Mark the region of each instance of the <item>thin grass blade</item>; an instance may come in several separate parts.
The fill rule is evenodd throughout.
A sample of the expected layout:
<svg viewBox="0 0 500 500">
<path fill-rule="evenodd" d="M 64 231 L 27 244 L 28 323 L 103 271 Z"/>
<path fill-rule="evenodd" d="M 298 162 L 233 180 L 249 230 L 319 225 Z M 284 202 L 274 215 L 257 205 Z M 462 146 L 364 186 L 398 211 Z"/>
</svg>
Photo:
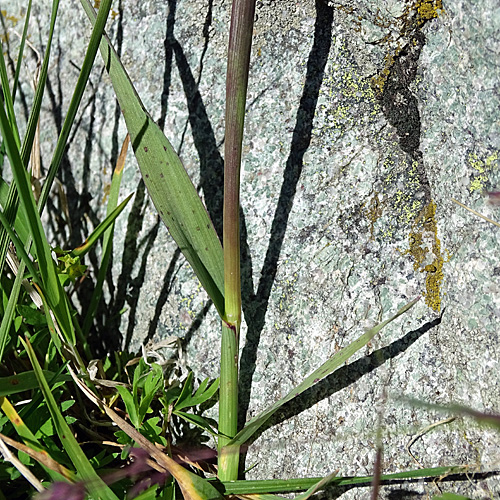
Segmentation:
<svg viewBox="0 0 500 500">
<path fill-rule="evenodd" d="M 42 66 L 37 87 L 35 93 L 33 103 L 28 122 L 26 133 L 23 142 L 20 155 L 22 160 L 22 164 L 26 170 L 31 153 L 34 138 L 39 118 L 43 95 L 45 88 L 49 64 L 53 36 L 59 3 L 59 0 L 53 0 L 52 5 L 51 16 L 47 43 Z M 11 225 L 15 219 L 18 209 L 19 197 L 18 199 L 17 187 L 15 183 L 11 183 L 8 195 L 7 203 L 4 208 L 8 220 Z M 9 240 L 7 234 L 4 229 L 0 226 L 0 268 L 4 268 Z M 5 146 L 5 137 L 3 137 L 4 141 Z"/>
<path fill-rule="evenodd" d="M 15 114 L 14 109 L 12 96 L 9 89 L 9 85 L 7 72 L 3 50 L 0 54 L 0 80 L 1 88 L 3 92 L 3 100 L 6 110 L 9 121 L 10 126 L 18 148 L 19 148 L 21 143 Z"/>
<path fill-rule="evenodd" d="M 20 272 L 15 278 L 4 313 L 0 325 L 0 362 L 2 361 L 5 348 L 9 340 L 9 333 L 15 314 L 15 310 L 23 279 L 22 274 L 24 271 L 24 265 L 21 264 L 20 268 Z"/>
<path fill-rule="evenodd" d="M 440 495 L 432 497 L 432 500 L 472 500 L 470 499 L 472 498 L 453 493 L 445 492 Z"/>
<path fill-rule="evenodd" d="M 474 214 L 488 222 L 489 222 L 499 227 L 500 227 L 500 223 L 497 222 L 489 218 L 469 207 L 468 207 L 457 200 L 450 198 L 453 202 L 464 208 Z"/>
<path fill-rule="evenodd" d="M 333 372 L 341 366 L 354 354 L 368 343 L 381 329 L 414 306 L 419 299 L 419 297 L 404 306 L 395 315 L 371 329 L 367 331 L 356 340 L 338 352 L 311 374 L 300 384 L 281 399 L 252 419 L 227 445 L 232 447 L 242 445 L 284 404 L 314 385 L 322 379 Z"/>
<path fill-rule="evenodd" d="M 102 255 L 96 282 L 82 327 L 82 336 L 87 337 L 95 317 L 99 303 L 101 299 L 103 291 L 103 287 L 112 254 L 113 244 L 114 224 L 104 232 L 102 247 Z M 127 134 L 125 139 L 113 173 L 107 206 L 107 215 L 111 214 L 118 204 L 119 193 L 128 147 L 131 137 Z"/>
<path fill-rule="evenodd" d="M 40 463 L 44 469 L 48 471 L 53 481 L 71 480 L 72 481 L 76 480 L 75 474 L 56 461 L 45 451 L 38 451 L 24 444 L 18 442 L 0 433 L 0 439 L 10 446 L 19 451 L 23 452 Z"/>
<path fill-rule="evenodd" d="M 28 179 L 23 166 L 27 163 L 38 119 L 47 73 L 50 48 L 58 5 L 58 0 L 54 0 L 53 5 L 49 35 L 49 42 L 46 52 L 32 110 L 29 121 L 27 133 L 23 145 L 22 154 L 13 146 L 12 138 L 4 135 L 7 126 L 2 106 L 0 109 L 0 126 L 3 122 L 2 132 L 13 171 L 17 187 L 35 245 L 35 252 L 38 258 L 42 275 L 42 280 L 47 292 L 47 298 L 69 343 L 74 345 L 75 337 L 67 300 L 57 277 L 50 250 L 42 230 L 40 219 L 37 215 Z M 42 210 L 46 200 L 69 137 L 69 132 L 73 122 L 94 61 L 111 4 L 111 0 L 102 0 L 97 19 L 91 37 L 84 62 L 56 149 L 47 178 L 42 190 L 39 205 Z M 5 333 L 10 327 L 10 323 L 6 322 L 5 327 L 1 332 Z M 14 182 L 11 187 L 15 197 Z M 6 258 L 0 254 L 1 262 Z"/>
<path fill-rule="evenodd" d="M 57 481 L 62 479 L 75 480 L 75 474 L 65 467 L 56 462 L 43 447 L 32 432 L 27 426 L 7 398 L 0 396 L 0 408 L 9 419 L 18 434 L 24 442 L 27 449 L 23 449 L 23 446 L 19 443 L 13 444 L 8 436 L 2 436 L 2 439 L 12 446 L 19 450 L 23 451 L 39 461 L 44 467 L 52 480 Z"/>
<path fill-rule="evenodd" d="M 132 193 L 100 223 L 86 240 L 83 244 L 71 251 L 72 256 L 76 256 L 80 257 L 86 254 L 92 247 L 97 241 L 104 232 L 112 225 L 123 210 L 134 194 Z"/>
<path fill-rule="evenodd" d="M 26 252 L 24 248 L 23 242 L 18 238 L 17 234 L 13 231 L 8 222 L 5 216 L 1 210 L 0 213 L 0 222 L 3 227 L 16 248 L 17 255 L 28 269 L 28 270 L 32 276 L 33 280 L 41 285 L 42 284 L 39 280 L 39 274 L 32 261 Z"/>
<path fill-rule="evenodd" d="M 23 212 L 18 210 L 14 223 L 14 228 L 17 234 L 23 243 L 26 244 L 30 235 L 27 221 Z M 10 188 L 9 184 L 2 179 L 0 179 L 0 204 L 4 211 L 4 213 L 9 203 L 9 192 Z"/>
<path fill-rule="evenodd" d="M 32 5 L 32 0 L 29 0 L 25 15 L 25 19 L 23 28 L 23 32 L 21 37 L 16 66 L 13 84 L 12 89 L 12 98 L 14 102 L 17 91 L 19 78 L 24 52 L 25 45 L 27 37 Z"/>
<path fill-rule="evenodd" d="M 42 212 L 47 200 L 66 148 L 70 132 L 72 127 L 84 92 L 92 69 L 111 6 L 112 0 L 101 0 L 95 23 L 91 35 L 85 56 L 75 88 L 54 152 L 41 193 L 39 203 L 39 211 Z"/>
<path fill-rule="evenodd" d="M 43 210 L 44 206 L 67 144 L 70 130 L 75 118 L 95 57 L 111 4 L 111 0 L 103 0 L 97 18 L 91 37 L 83 65 L 62 129 L 39 201 L 39 213 Z M 58 7 L 60 0 L 53 0 L 52 7 L 49 36 L 43 62 L 25 137 L 21 153 L 22 163 L 26 165 L 30 155 L 36 128 L 38 122 L 43 94 L 45 87 L 50 56 L 50 50 Z M 14 309 L 20 289 L 20 281 L 25 268 L 22 264 L 9 300 L 9 314 L 4 315 L 0 328 L 0 355 L 2 354 L 12 322 Z M 66 336 L 70 343 L 74 343 L 74 334 L 71 327 L 71 320 L 66 299 L 60 304 L 59 319 Z M 15 182 L 10 187 L 5 208 L 10 216 L 9 220 L 19 219 L 16 216 L 18 199 Z M 2 225 L 0 229 L 0 263 L 3 267 L 7 252 L 8 241 L 7 234 Z M 60 292 L 60 286 L 58 282 L 57 286 Z"/>
<path fill-rule="evenodd" d="M 38 380 L 39 385 L 42 392 L 53 421 L 54 427 L 65 450 L 75 467 L 80 478 L 84 481 L 88 488 L 91 495 L 104 500 L 118 500 L 118 498 L 102 480 L 98 475 L 81 449 L 72 432 L 61 413 L 53 396 L 39 364 L 34 351 L 29 341 L 22 341 L 25 347 Z"/>
<path fill-rule="evenodd" d="M 19 458 L 12 453 L 6 444 L 3 439 L 0 438 L 0 450 L 4 462 L 10 462 L 17 470 L 38 492 L 44 492 L 44 487 L 38 479 Z"/>
<path fill-rule="evenodd" d="M 0 106 L 0 129 L 5 141 L 7 152 L 11 166 L 14 179 L 21 203 L 21 207 L 28 222 L 35 247 L 38 261 L 41 280 L 48 301 L 69 342 L 75 343 L 73 326 L 66 298 L 64 292 L 57 276 L 56 268 L 51 253 L 35 203 L 29 180 L 11 130 L 3 106 Z"/>
<path fill-rule="evenodd" d="M 317 477 L 313 478 L 296 478 L 284 480 L 275 479 L 269 480 L 244 480 L 232 481 L 220 483 L 220 488 L 224 496 L 267 493 L 288 493 L 302 491 L 306 490 L 319 482 L 322 478 Z M 382 482 L 407 480 L 410 479 L 428 479 L 444 477 L 448 475 L 461 474 L 466 474 L 471 472 L 469 466 L 446 466 L 441 467 L 418 469 L 389 474 L 382 474 L 380 478 Z M 333 486 L 343 486 L 364 485 L 369 486 L 373 480 L 373 476 L 362 476 L 338 477 L 331 478 L 330 483 Z"/>
<path fill-rule="evenodd" d="M 34 371 L 27 371 L 14 375 L 0 378 L 0 397 L 6 396 L 10 396 L 14 394 L 38 388 L 39 384 L 36 375 Z M 56 378 L 52 379 L 54 383 L 72 380 L 70 376 L 66 374 L 60 374 Z M 54 377 L 55 373 L 45 370 L 43 372 L 46 378 L 51 379 Z"/>
<path fill-rule="evenodd" d="M 415 406 L 425 408 L 442 412 L 451 413 L 455 415 L 462 415 L 470 417 L 480 424 L 500 430 L 500 413 L 496 413 L 491 411 L 480 411 L 458 404 L 441 405 L 437 404 L 424 402 L 413 398 L 402 398 L 402 400 Z"/>
<path fill-rule="evenodd" d="M 304 492 L 294 497 L 294 500 L 307 500 L 314 494 L 319 491 L 324 489 L 333 479 L 336 476 L 337 472 L 334 472 L 329 475 L 319 480 L 311 486 Z M 238 495 L 239 498 L 243 500 L 281 500 L 285 497 L 277 496 L 272 494 L 266 493 L 259 494 L 252 494 Z"/>
</svg>

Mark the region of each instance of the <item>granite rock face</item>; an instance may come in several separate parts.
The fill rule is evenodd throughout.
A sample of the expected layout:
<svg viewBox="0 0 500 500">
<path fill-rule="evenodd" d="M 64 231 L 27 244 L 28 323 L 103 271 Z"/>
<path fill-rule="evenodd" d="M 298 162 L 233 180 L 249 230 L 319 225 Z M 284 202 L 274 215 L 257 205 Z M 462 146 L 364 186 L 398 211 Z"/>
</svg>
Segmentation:
<svg viewBox="0 0 500 500">
<path fill-rule="evenodd" d="M 254 478 L 319 476 L 339 468 L 339 475 L 370 475 L 373 471 L 378 427 L 383 426 L 384 472 L 439 465 L 469 465 L 472 471 L 496 470 L 500 465 L 499 436 L 463 417 L 439 426 L 413 443 L 414 460 L 405 448 L 413 436 L 450 415 L 409 403 L 408 398 L 435 404 L 459 403 L 477 410 L 500 410 L 499 284 L 498 228 L 452 202 L 452 198 L 497 221 L 500 209 L 489 201 L 500 185 L 499 158 L 500 7 L 496 1 L 344 1 L 257 1 L 242 172 L 242 228 L 244 325 L 241 344 L 241 413 L 246 421 L 284 395 L 330 356 L 419 294 L 423 298 L 412 310 L 380 333 L 366 350 L 276 416 L 247 452 L 246 465 L 258 464 L 246 477 Z M 178 151 L 219 232 L 221 223 L 224 123 L 225 59 L 231 2 L 223 0 L 117 1 L 107 28 L 144 103 Z M 131 348 L 175 334 L 184 338 L 189 364 L 200 378 L 218 376 L 219 324 L 206 296 L 158 218 L 141 181 L 133 155 L 128 156 L 123 193 L 136 192 L 132 205 L 117 225 L 112 278 L 108 281 L 106 303 L 92 335 L 107 349 Z M 126 131 L 110 85 L 99 59 L 80 110 L 79 121 L 59 177 L 66 191 L 70 222 L 51 221 L 55 243 L 68 247 L 77 246 L 102 217 L 112 169 Z M 77 1 L 62 5 L 42 131 L 42 150 L 46 168 L 76 79 L 90 27 Z M 493 478 L 442 486 L 475 498 L 499 494 L 499 480 Z M 31 42 L 40 50 L 46 38 L 47 11 L 36 6 Z M 412 484 L 385 488 L 385 498 L 404 498 L 398 495 L 436 491 L 434 485 Z M 22 18 L 21 1 L 7 0 L 7 14 Z M 358 489 L 345 493 L 345 498 L 367 498 L 368 490 Z M 84 287 L 78 296 L 83 309 L 89 292 Z M 26 78 L 22 85 L 28 104 L 31 93 Z M 17 41 L 10 35 L 12 58 Z M 53 206 L 62 203 L 55 193 Z"/>
</svg>

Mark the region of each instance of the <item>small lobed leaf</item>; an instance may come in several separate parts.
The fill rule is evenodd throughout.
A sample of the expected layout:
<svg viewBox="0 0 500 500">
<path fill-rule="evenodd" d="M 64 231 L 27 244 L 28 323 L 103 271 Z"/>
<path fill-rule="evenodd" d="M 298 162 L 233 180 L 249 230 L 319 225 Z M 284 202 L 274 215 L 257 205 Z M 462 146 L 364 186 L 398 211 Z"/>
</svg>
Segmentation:
<svg viewBox="0 0 500 500">
<path fill-rule="evenodd" d="M 180 409 L 184 407 L 185 406 L 182 406 L 185 400 L 191 396 L 192 392 L 192 387 L 193 373 L 189 372 L 188 376 L 182 387 L 182 389 L 180 394 L 177 399 L 177 400 L 174 405 L 174 409 Z"/>
<path fill-rule="evenodd" d="M 27 305 L 19 304 L 16 308 L 18 313 L 21 315 L 25 323 L 34 326 L 42 326 L 47 324 L 47 322 L 44 314 L 37 309 Z"/>
<path fill-rule="evenodd" d="M 216 392 L 219 386 L 219 377 L 211 384 L 209 388 L 205 390 L 205 389 L 208 384 L 209 380 L 207 377 L 202 383 L 196 392 L 194 396 L 188 396 L 182 399 L 182 401 L 179 397 L 179 401 L 175 406 L 175 410 L 180 410 L 187 407 L 193 407 L 201 404 L 210 399 Z"/>
</svg>

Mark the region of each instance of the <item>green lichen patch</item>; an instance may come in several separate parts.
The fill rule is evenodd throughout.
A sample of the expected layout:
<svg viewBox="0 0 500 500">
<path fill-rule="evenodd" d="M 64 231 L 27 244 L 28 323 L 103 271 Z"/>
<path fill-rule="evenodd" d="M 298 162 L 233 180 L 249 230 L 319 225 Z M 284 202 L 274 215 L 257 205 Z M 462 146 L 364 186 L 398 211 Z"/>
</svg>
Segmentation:
<svg viewBox="0 0 500 500">
<path fill-rule="evenodd" d="M 425 188 L 422 184 L 420 172 L 420 166 L 415 159 L 409 163 L 407 157 L 393 153 L 385 158 L 380 164 L 384 172 L 387 172 L 383 180 L 383 197 L 388 208 L 389 217 L 386 219 L 384 229 L 379 235 L 385 239 L 392 239 L 397 232 L 402 228 L 407 228 L 411 226 L 422 210 L 426 202 Z"/>
<path fill-rule="evenodd" d="M 488 173 L 497 165 L 497 161 L 499 157 L 499 151 L 497 150 L 484 157 L 482 157 L 475 152 L 469 153 L 468 160 L 469 165 L 475 170 L 474 175 L 469 187 L 470 192 L 478 191 L 482 191 L 488 181 Z"/>
<path fill-rule="evenodd" d="M 315 126 L 312 135 L 319 136 L 328 136 L 334 142 L 344 137 L 349 130 L 356 129 L 362 131 L 363 129 L 370 130 L 366 135 L 373 135 L 375 125 L 380 109 L 380 103 L 375 99 L 375 94 L 366 78 L 362 73 L 353 55 L 352 50 L 341 35 L 333 38 L 331 54 L 326 68 L 315 117 Z"/>
</svg>

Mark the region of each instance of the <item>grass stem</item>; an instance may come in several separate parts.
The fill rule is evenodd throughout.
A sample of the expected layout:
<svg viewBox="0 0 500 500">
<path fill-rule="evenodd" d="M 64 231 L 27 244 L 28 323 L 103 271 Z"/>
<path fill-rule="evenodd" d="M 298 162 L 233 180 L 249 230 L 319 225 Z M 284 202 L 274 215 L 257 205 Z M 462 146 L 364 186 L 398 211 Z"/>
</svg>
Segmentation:
<svg viewBox="0 0 500 500">
<path fill-rule="evenodd" d="M 223 232 L 225 307 L 222 331 L 220 392 L 219 405 L 219 477 L 223 480 L 237 480 L 239 455 L 237 449 L 221 449 L 237 433 L 238 385 L 238 359 L 239 333 L 241 321 L 241 291 L 240 264 L 239 203 L 241 154 L 251 45 L 255 8 L 255 0 L 233 0 L 228 52 L 226 91 L 224 192 L 224 228 Z"/>
</svg>

